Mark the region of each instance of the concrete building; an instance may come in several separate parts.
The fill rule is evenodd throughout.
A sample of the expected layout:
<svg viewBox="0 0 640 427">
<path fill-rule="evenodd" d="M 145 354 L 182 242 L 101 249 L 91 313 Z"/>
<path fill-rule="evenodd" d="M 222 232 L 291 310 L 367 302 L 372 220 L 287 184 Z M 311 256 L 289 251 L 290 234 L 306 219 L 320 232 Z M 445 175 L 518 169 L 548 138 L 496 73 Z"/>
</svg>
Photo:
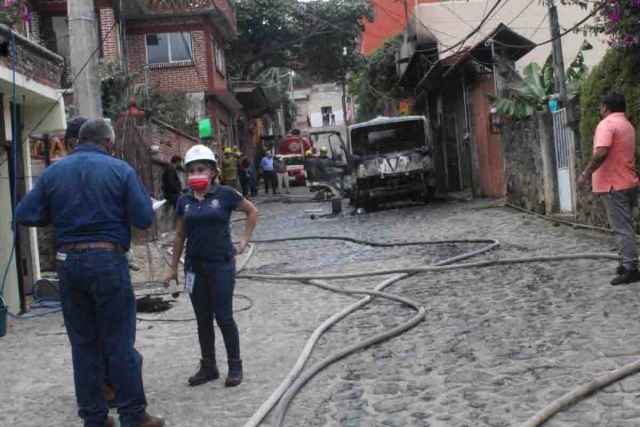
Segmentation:
<svg viewBox="0 0 640 427">
<path fill-rule="evenodd" d="M 17 117 L 13 116 L 13 88 L 12 44 L 10 30 L 0 25 L 0 207 L 0 275 L 7 271 L 4 295 L 4 299 L 12 313 L 26 311 L 25 289 L 33 284 L 34 280 L 39 277 L 38 247 L 36 230 L 18 226 L 15 256 L 10 257 L 14 242 L 12 199 L 17 198 L 16 202 L 33 187 L 31 165 L 29 137 L 51 132 L 63 131 L 66 126 L 64 102 L 59 94 L 63 58 L 48 50 L 32 40 L 31 28 L 26 25 L 15 29 L 15 46 L 17 57 L 17 63 L 15 69 L 15 81 L 17 93 Z M 14 123 L 18 123 L 18 128 L 16 142 L 12 139 Z M 13 154 L 17 156 L 17 168 L 13 167 Z M 14 179 L 17 186 L 17 194 L 13 194 Z"/>
<path fill-rule="evenodd" d="M 424 0 L 408 1 L 386 0 L 372 0 L 371 3 L 374 9 L 375 17 L 373 22 L 366 20 L 364 22 L 364 31 L 361 37 L 361 53 L 368 55 L 383 45 L 386 39 L 400 33 L 403 33 L 407 22 L 407 17 L 412 15 L 417 4 L 430 3 L 436 2 L 439 0 Z"/>
<path fill-rule="evenodd" d="M 323 121 L 322 117 L 324 113 L 335 114 L 335 126 L 340 127 L 345 125 L 345 116 L 343 106 L 343 94 L 341 85 L 336 83 L 330 83 L 328 84 L 315 84 L 308 88 L 296 90 L 293 95 L 296 105 L 298 109 L 297 113 L 296 128 L 303 130 L 309 129 L 307 117 L 310 121 L 312 128 L 318 128 L 323 127 Z M 352 107 L 350 98 L 347 98 L 347 121 L 351 120 Z"/>
<path fill-rule="evenodd" d="M 440 187 L 453 190 L 471 189 L 478 196 L 499 197 L 505 196 L 504 157 L 500 141 L 498 118 L 491 114 L 491 103 L 486 95 L 495 95 L 496 86 L 500 87 L 531 62 L 544 63 L 551 52 L 551 43 L 542 44 L 550 39 L 547 8 L 538 2 L 526 0 L 512 0 L 501 4 L 475 35 L 467 36 L 483 22 L 486 12 L 491 10 L 496 3 L 490 0 L 473 0 L 423 4 L 418 5 L 408 23 L 398 58 L 398 72 L 403 86 L 417 94 L 412 101 L 412 110 L 429 118 L 435 143 L 436 168 Z M 563 50 L 566 66 L 576 57 L 585 39 L 594 47 L 584 53 L 585 61 L 589 67 L 598 63 L 606 51 L 605 40 L 601 37 L 585 36 L 581 33 L 570 32 L 562 38 Z M 564 6 L 558 3 L 560 21 L 563 28 L 570 28 L 591 13 L 576 6 Z"/>
<path fill-rule="evenodd" d="M 193 2 L 186 0 L 152 0 L 144 2 L 135 1 L 95 0 L 97 27 L 96 31 L 102 46 L 100 53 L 103 63 L 116 62 L 125 68 L 129 74 L 137 76 L 136 84 L 143 85 L 146 77 L 150 86 L 167 93 L 184 94 L 188 99 L 190 117 L 195 120 L 210 118 L 215 132 L 214 143 L 218 150 L 238 144 L 234 123 L 236 113 L 242 108 L 242 104 L 236 99 L 227 80 L 226 58 L 224 48 L 225 43 L 235 38 L 237 31 L 235 10 L 229 0 L 217 0 L 210 2 Z M 68 58 L 68 32 L 66 0 L 42 0 L 37 7 L 50 47 Z"/>
<path fill-rule="evenodd" d="M 439 57 L 442 59 L 452 55 L 458 51 L 460 46 L 447 52 L 448 47 L 456 44 L 481 23 L 487 11 L 495 4 L 495 0 L 464 0 L 418 4 L 407 27 L 409 36 L 414 36 L 421 40 L 426 40 L 431 37 L 437 42 L 438 48 L 442 53 Z M 520 35 L 535 43 L 545 42 L 550 39 L 548 9 L 544 2 L 525 0 L 509 0 L 502 3 L 474 36 L 468 39 L 461 47 L 472 47 L 487 36 L 501 23 Z M 601 36 L 585 35 L 581 32 L 568 34 L 562 38 L 564 59 L 567 64 L 577 55 L 584 40 L 590 42 L 594 49 L 584 53 L 586 63 L 589 67 L 597 64 L 607 50 L 606 39 Z M 584 19 L 591 11 L 582 9 L 574 5 L 564 5 L 556 1 L 561 27 L 567 29 Z M 516 62 L 517 69 L 521 70 L 531 62 L 544 63 L 551 51 L 551 44 L 547 44 L 531 51 Z"/>
</svg>

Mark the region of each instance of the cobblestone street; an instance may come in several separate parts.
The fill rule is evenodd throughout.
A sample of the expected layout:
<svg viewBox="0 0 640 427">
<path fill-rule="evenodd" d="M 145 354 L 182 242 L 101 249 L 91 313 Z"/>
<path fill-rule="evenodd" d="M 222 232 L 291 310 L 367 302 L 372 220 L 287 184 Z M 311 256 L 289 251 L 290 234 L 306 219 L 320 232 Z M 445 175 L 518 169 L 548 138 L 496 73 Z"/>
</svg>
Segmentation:
<svg viewBox="0 0 640 427">
<path fill-rule="evenodd" d="M 607 372 L 640 358 L 638 286 L 610 287 L 615 262 L 582 260 L 547 263 L 533 263 L 414 275 L 385 290 L 420 302 L 427 310 L 426 320 L 404 335 L 345 358 L 318 375 L 296 397 L 284 422 L 289 426 L 367 426 L 496 427 L 517 426 L 558 397 Z M 236 305 L 246 380 L 236 389 L 225 389 L 221 380 L 191 389 L 185 380 L 198 366 L 199 350 L 193 313 L 187 296 L 180 296 L 172 309 L 160 314 L 140 314 L 136 346 L 145 358 L 144 374 L 150 413 L 162 415 L 170 426 L 242 426 L 277 387 L 294 364 L 311 333 L 324 320 L 355 301 L 354 297 L 335 294 L 296 282 L 263 282 L 241 279 L 236 286 Z M 261 203 L 261 216 L 254 238 L 258 240 L 306 236 L 344 236 L 379 242 L 458 239 L 498 239 L 501 246 L 471 261 L 529 256 L 611 251 L 614 245 L 612 236 L 558 225 L 498 206 L 496 201 L 486 199 L 467 202 L 452 200 L 425 206 L 407 206 L 362 215 L 312 219 L 304 210 L 332 210 L 329 203 Z M 78 426 L 71 365 L 71 352 L 60 313 L 43 318 L 10 322 L 7 336 L 0 340 L 2 382 L 0 426 Z M 302 241 L 258 244 L 245 272 L 262 273 L 341 273 L 427 265 L 476 249 L 482 245 L 452 244 L 394 248 L 377 248 L 336 241 Z M 546 426 L 627 427 L 640 425 L 640 374 L 609 387 L 554 417 Z M 387 300 L 375 300 L 324 334 L 307 366 L 348 345 L 398 325 L 416 315 L 411 309 Z M 163 280 L 167 272 L 165 246 L 150 244 L 135 248 L 143 270 L 134 274 L 138 294 L 164 291 L 146 280 Z M 372 288 L 387 277 L 334 281 L 330 283 Z M 226 375 L 226 359 L 221 337 L 217 350 L 222 375 Z M 244 224 L 235 223 L 233 233 L 239 237 Z M 298 197 L 310 194 L 304 189 L 295 189 Z"/>
</svg>

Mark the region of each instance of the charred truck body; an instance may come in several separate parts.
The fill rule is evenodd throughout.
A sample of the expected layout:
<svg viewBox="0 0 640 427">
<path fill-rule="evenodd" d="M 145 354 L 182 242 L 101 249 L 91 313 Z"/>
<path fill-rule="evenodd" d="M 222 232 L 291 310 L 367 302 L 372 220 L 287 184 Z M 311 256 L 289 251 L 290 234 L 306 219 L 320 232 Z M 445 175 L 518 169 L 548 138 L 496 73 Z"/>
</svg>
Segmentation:
<svg viewBox="0 0 640 427">
<path fill-rule="evenodd" d="M 367 122 L 354 125 L 349 128 L 350 136 L 351 196 L 351 202 L 357 207 L 373 208 L 380 203 L 405 199 L 428 201 L 434 196 L 436 185 L 432 141 L 429 136 L 427 120 L 423 116 L 390 117 L 377 118 Z"/>
</svg>

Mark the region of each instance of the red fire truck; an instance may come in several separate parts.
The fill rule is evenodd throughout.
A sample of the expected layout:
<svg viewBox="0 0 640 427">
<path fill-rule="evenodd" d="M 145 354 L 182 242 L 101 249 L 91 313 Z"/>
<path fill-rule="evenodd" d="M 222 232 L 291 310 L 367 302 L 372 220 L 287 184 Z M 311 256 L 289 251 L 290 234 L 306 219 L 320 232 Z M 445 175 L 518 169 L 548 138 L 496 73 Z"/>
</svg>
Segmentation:
<svg viewBox="0 0 640 427">
<path fill-rule="evenodd" d="M 300 135 L 299 131 L 294 130 L 291 135 L 286 136 L 280 146 L 279 149 L 278 155 L 282 157 L 287 167 L 290 183 L 291 182 L 301 185 L 306 185 L 306 174 L 304 170 L 304 155 L 307 150 L 312 150 L 313 146 L 310 140 Z"/>
</svg>

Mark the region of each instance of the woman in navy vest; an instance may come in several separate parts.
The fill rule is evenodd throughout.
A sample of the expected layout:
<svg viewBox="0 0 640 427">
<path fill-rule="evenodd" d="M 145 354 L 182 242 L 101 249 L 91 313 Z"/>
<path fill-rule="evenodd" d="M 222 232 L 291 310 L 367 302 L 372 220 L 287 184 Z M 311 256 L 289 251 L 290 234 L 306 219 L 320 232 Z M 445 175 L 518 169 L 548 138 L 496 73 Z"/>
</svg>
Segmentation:
<svg viewBox="0 0 640 427">
<path fill-rule="evenodd" d="M 239 385 L 243 377 L 238 328 L 233 317 L 232 303 L 236 277 L 235 255 L 244 252 L 257 222 L 258 214 L 257 208 L 231 187 L 219 185 L 216 181 L 219 175 L 218 160 L 212 151 L 206 146 L 196 145 L 187 152 L 185 159 L 190 191 L 179 198 L 176 207 L 176 229 L 171 272 L 165 281 L 165 285 L 178 280 L 178 267 L 186 237 L 185 270 L 185 290 L 189 293 L 196 317 L 202 358 L 198 372 L 188 379 L 190 385 L 195 386 L 220 378 L 215 356 L 214 317 L 222 333 L 228 357 L 228 375 L 224 385 L 230 387 Z M 248 215 L 244 235 L 237 249 L 233 245 L 230 232 L 230 216 L 235 209 Z"/>
</svg>

